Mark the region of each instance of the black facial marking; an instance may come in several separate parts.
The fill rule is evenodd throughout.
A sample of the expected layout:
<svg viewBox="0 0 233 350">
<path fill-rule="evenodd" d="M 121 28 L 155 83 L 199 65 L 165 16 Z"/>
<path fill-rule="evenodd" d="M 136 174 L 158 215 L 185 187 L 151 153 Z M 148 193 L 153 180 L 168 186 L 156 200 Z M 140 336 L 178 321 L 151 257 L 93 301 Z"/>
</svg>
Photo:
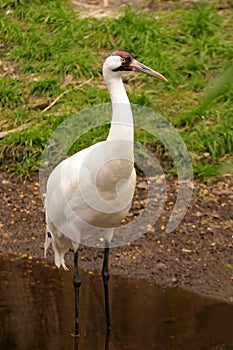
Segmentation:
<svg viewBox="0 0 233 350">
<path fill-rule="evenodd" d="M 47 232 L 47 236 L 50 238 L 52 238 L 51 233 L 49 232 Z"/>
<path fill-rule="evenodd" d="M 120 57 L 124 59 L 124 60 L 121 65 L 121 66 L 115 69 L 113 69 L 114 72 L 121 71 L 131 71 L 132 69 L 130 65 L 134 58 L 128 53 L 124 51 L 116 51 L 111 54 L 114 55 L 115 55 Z"/>
</svg>

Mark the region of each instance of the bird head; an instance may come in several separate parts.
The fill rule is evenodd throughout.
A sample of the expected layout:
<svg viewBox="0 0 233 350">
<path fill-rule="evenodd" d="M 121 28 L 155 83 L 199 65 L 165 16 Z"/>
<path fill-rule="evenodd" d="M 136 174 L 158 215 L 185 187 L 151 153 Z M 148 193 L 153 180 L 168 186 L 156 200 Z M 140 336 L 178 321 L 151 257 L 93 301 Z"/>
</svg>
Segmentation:
<svg viewBox="0 0 233 350">
<path fill-rule="evenodd" d="M 135 59 L 132 55 L 127 52 L 123 51 L 114 51 L 111 55 L 107 57 L 104 63 L 103 69 L 104 71 L 108 70 L 108 72 L 116 72 L 116 75 L 121 75 L 121 72 L 128 71 L 141 72 L 155 77 L 166 82 L 167 80 L 163 75 L 152 69 L 146 66 Z"/>
</svg>

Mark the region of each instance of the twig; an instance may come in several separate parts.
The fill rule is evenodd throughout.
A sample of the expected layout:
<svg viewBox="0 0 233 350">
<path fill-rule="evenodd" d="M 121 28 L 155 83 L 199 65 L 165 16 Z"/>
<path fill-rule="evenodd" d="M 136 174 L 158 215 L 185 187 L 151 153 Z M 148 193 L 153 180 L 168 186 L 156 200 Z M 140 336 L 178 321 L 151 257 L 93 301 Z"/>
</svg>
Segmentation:
<svg viewBox="0 0 233 350">
<path fill-rule="evenodd" d="M 77 89 L 79 89 L 83 86 L 91 82 L 93 78 L 93 77 L 84 82 L 80 84 L 76 87 L 73 87 L 65 91 L 58 96 L 57 97 L 54 101 L 45 108 L 43 109 L 41 113 L 43 113 L 47 111 L 52 107 L 66 94 Z"/>
<path fill-rule="evenodd" d="M 28 122 L 27 123 L 19 126 L 13 129 L 1 132 L 0 133 L 0 139 L 1 139 L 7 136 L 8 134 L 13 133 L 17 131 L 21 131 L 27 128 L 29 128 L 27 127 L 31 124 Z"/>
<path fill-rule="evenodd" d="M 72 3 L 77 6 L 82 6 L 82 7 L 87 9 L 92 8 L 93 8 L 93 5 L 87 4 L 82 3 L 75 0 L 72 0 Z"/>
<path fill-rule="evenodd" d="M 93 8 L 93 5 L 91 4 L 86 4 L 81 2 L 75 1 L 77 0 L 72 0 L 72 3 L 77 6 L 82 6 L 82 7 L 87 9 L 92 8 Z M 103 3 L 104 7 L 108 7 L 109 5 L 109 1 L 107 0 L 103 0 Z"/>
<path fill-rule="evenodd" d="M 91 82 L 93 78 L 93 77 L 75 87 L 71 87 L 73 88 L 67 90 L 62 93 L 49 105 L 44 109 L 43 109 L 41 113 L 43 113 L 47 111 L 57 103 L 60 98 L 71 91 L 78 89 L 79 89 L 83 86 Z M 2 139 L 11 133 L 18 132 L 16 131 L 21 131 L 28 128 L 30 124 L 30 121 L 28 121 L 28 122 L 15 128 L 6 131 L 0 132 L 0 139 Z"/>
</svg>

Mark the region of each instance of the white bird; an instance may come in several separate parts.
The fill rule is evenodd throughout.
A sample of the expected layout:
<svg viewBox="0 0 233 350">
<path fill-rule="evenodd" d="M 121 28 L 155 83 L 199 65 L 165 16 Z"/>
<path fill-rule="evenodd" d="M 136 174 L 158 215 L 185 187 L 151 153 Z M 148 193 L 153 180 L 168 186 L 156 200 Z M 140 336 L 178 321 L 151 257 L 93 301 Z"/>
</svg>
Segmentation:
<svg viewBox="0 0 233 350">
<path fill-rule="evenodd" d="M 167 80 L 163 75 L 145 66 L 128 53 L 123 51 L 115 51 L 105 59 L 103 66 L 103 76 L 109 90 L 112 104 L 112 121 L 107 139 L 91 146 L 62 161 L 51 173 L 47 182 L 45 207 L 46 211 L 46 224 L 45 253 L 52 242 L 56 266 L 62 266 L 66 270 L 64 255 L 72 246 L 74 250 L 74 277 L 73 281 L 75 292 L 75 334 L 78 334 L 79 325 L 78 320 L 78 308 L 79 288 L 81 284 L 78 272 L 78 248 L 84 234 L 94 235 L 101 230 L 103 234 L 105 244 L 102 274 L 104 284 L 105 304 L 105 310 L 107 329 L 110 329 L 110 320 L 108 291 L 109 269 L 108 265 L 109 255 L 109 248 L 113 234 L 114 227 L 118 226 L 130 208 L 136 181 L 136 175 L 134 167 L 134 141 L 133 118 L 128 97 L 122 81 L 122 72 L 129 71 L 142 72 L 167 82 Z"/>
</svg>

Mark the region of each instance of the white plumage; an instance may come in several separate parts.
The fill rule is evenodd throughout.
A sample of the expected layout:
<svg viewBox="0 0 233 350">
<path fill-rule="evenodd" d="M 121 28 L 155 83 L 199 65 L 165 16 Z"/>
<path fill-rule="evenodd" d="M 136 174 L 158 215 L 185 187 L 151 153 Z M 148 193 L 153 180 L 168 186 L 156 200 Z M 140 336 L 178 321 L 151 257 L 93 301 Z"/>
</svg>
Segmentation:
<svg viewBox="0 0 233 350">
<path fill-rule="evenodd" d="M 112 56 L 103 64 L 103 71 L 105 80 L 110 90 L 111 98 L 113 105 L 113 118 L 109 134 L 107 140 L 96 144 L 75 154 L 61 162 L 53 171 L 49 177 L 47 184 L 46 199 L 45 205 L 46 211 L 47 232 L 50 232 L 51 238 L 46 234 L 46 251 L 51 241 L 55 255 L 55 263 L 59 268 L 61 264 L 65 270 L 66 268 L 64 261 L 64 254 L 72 245 L 76 251 L 83 233 L 94 233 L 100 228 L 104 228 L 104 237 L 110 242 L 113 232 L 113 228 L 118 225 L 126 215 L 130 207 L 135 185 L 136 177 L 133 165 L 134 158 L 133 151 L 133 121 L 129 101 L 121 79 L 121 72 L 112 72 L 112 67 L 118 67 L 121 62 L 119 56 Z M 121 198 L 123 210 L 115 212 L 109 212 L 112 202 L 115 202 L 119 194 Z M 91 200 L 93 185 L 101 197 L 96 196 L 97 203 L 93 203 L 94 208 L 89 205 Z M 95 209 L 101 207 L 100 199 L 103 198 L 109 206 L 106 212 L 99 211 Z M 131 184 L 131 191 L 125 189 Z M 129 159 L 121 159 L 124 154 Z M 117 112 L 122 112 L 118 119 Z M 127 198 L 125 193 L 130 194 Z M 85 194 L 85 199 L 81 194 Z M 113 75 L 115 79 L 111 79 Z"/>
<path fill-rule="evenodd" d="M 56 266 L 66 268 L 64 255 L 72 245 L 76 253 L 79 244 L 82 240 L 83 235 L 94 235 L 101 229 L 107 247 L 109 247 L 113 234 L 114 229 L 126 215 L 130 207 L 133 196 L 136 180 L 134 161 L 133 144 L 134 140 L 133 119 L 129 101 L 121 77 L 122 71 L 140 71 L 166 81 L 166 78 L 135 60 L 131 55 L 123 51 L 116 51 L 105 59 L 103 66 L 103 75 L 110 93 L 112 105 L 112 118 L 110 130 L 107 139 L 77 153 L 61 162 L 50 174 L 47 184 L 45 207 L 46 211 L 46 220 L 47 226 L 45 244 L 45 254 L 51 242 L 54 252 Z"/>
</svg>

